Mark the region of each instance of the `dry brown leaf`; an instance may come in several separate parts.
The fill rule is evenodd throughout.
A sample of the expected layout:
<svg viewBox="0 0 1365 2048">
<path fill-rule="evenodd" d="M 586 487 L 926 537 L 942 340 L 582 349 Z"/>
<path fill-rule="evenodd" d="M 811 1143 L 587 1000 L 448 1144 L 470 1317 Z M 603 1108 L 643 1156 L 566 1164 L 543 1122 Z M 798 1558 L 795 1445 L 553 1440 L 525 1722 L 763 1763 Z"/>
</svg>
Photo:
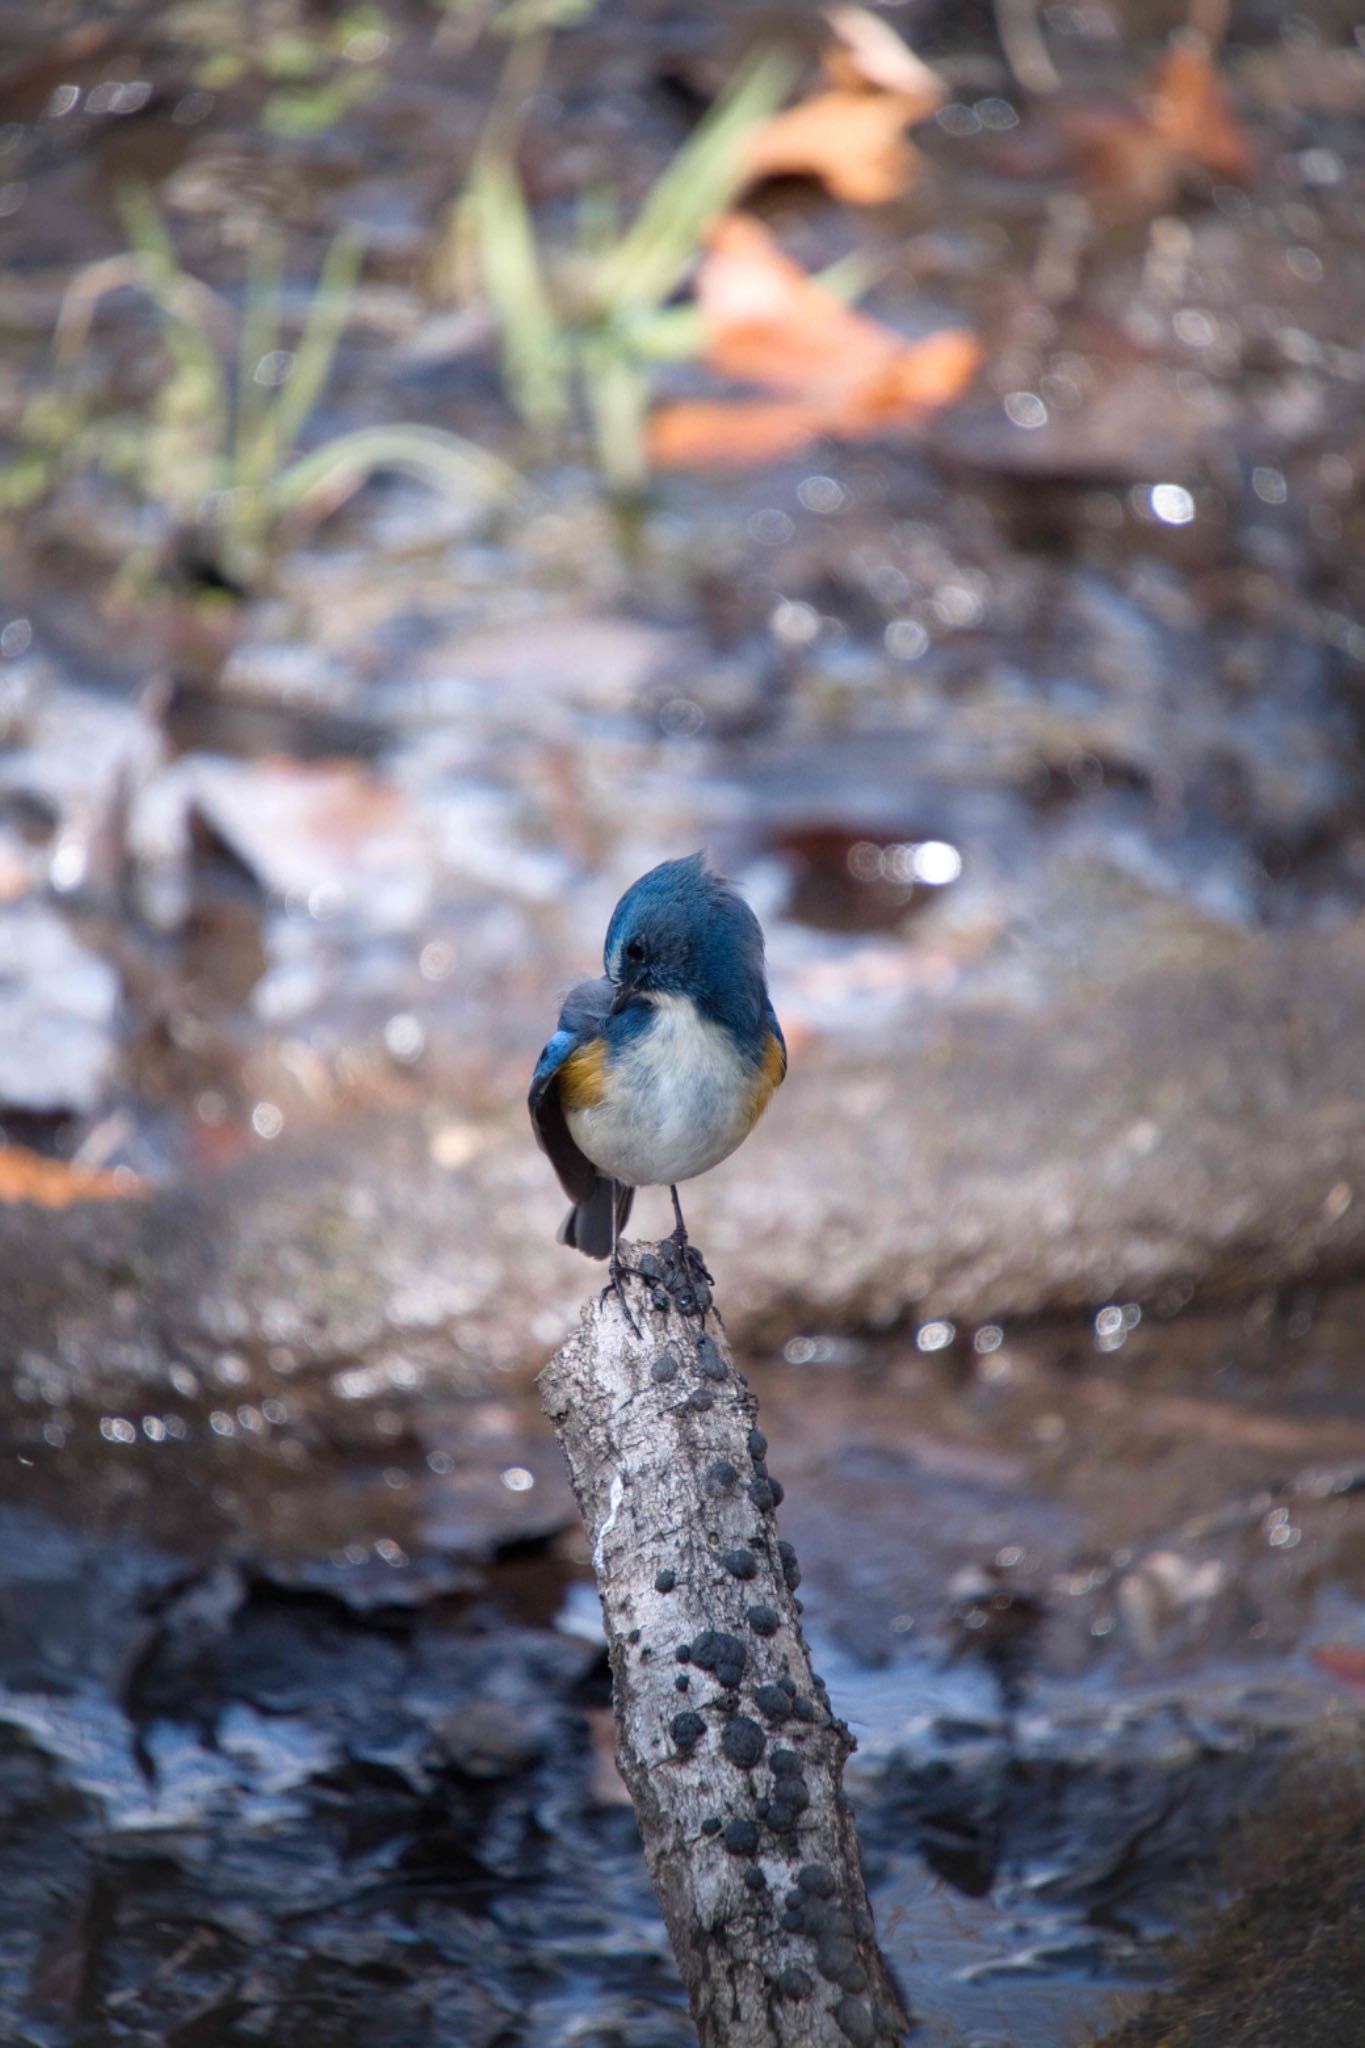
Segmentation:
<svg viewBox="0 0 1365 2048">
<path fill-rule="evenodd" d="M 830 7 L 825 16 L 834 37 L 821 56 L 825 70 L 836 85 L 894 95 L 915 103 L 919 110 L 907 118 L 920 119 L 935 111 L 947 95 L 944 80 L 907 45 L 888 23 L 857 5 Z"/>
<path fill-rule="evenodd" d="M 1149 117 L 1153 131 L 1175 150 L 1218 175 L 1237 183 L 1250 179 L 1254 166 L 1248 141 L 1233 113 L 1229 94 L 1202 39 L 1181 36 L 1173 42 L 1157 71 Z"/>
<path fill-rule="evenodd" d="M 891 330 L 843 304 L 783 252 L 770 231 L 753 216 L 735 213 L 717 223 L 699 271 L 696 293 L 705 328 L 705 364 L 719 374 L 809 396 L 823 389 L 841 389 L 881 372 L 904 344 Z"/>
<path fill-rule="evenodd" d="M 20 1145 L 0 1145 L 0 1203 L 29 1205 L 58 1210 L 81 1202 L 128 1198 L 147 1193 L 149 1182 L 125 1169 L 113 1172 L 98 1171 L 51 1159 Z"/>
<path fill-rule="evenodd" d="M 912 424 L 960 395 L 980 364 L 981 345 L 965 330 L 945 330 L 912 343 L 880 323 L 847 307 L 785 255 L 767 229 L 751 216 L 733 215 L 719 223 L 699 273 L 697 295 L 707 337 L 704 361 L 716 373 L 789 395 L 784 399 L 694 401 L 663 407 L 651 423 L 651 456 L 660 467 L 746 466 L 790 452 L 818 434 L 855 438 Z"/>
<path fill-rule="evenodd" d="M 650 423 L 649 450 L 654 466 L 664 469 L 700 467 L 752 467 L 783 458 L 817 437 L 824 428 L 822 408 L 798 401 L 719 400 L 711 401 L 682 401 L 660 408 Z"/>
<path fill-rule="evenodd" d="M 945 83 L 883 22 L 855 5 L 833 9 L 827 17 L 834 35 L 822 58 L 831 86 L 764 122 L 749 145 L 748 170 L 751 181 L 776 176 L 810 176 L 819 179 L 833 196 L 852 205 L 876 205 L 896 198 L 907 188 L 918 166 L 918 154 L 903 131 L 936 110 L 946 96 Z"/>
<path fill-rule="evenodd" d="M 917 167 L 918 153 L 903 132 L 918 116 L 911 103 L 900 96 L 834 89 L 817 95 L 771 118 L 757 131 L 748 151 L 748 173 L 753 182 L 776 176 L 811 176 L 819 179 L 834 198 L 857 207 L 892 201 L 907 189 Z"/>
<path fill-rule="evenodd" d="M 1215 68 L 1207 46 L 1200 38 L 1180 37 L 1171 45 L 1152 77 L 1143 107 L 1078 105 L 1066 110 L 1062 125 L 1081 155 L 1086 180 L 1114 197 L 1125 209 L 1155 211 L 1169 204 L 1178 192 L 1187 167 L 1194 163 L 1220 177 L 1239 183 L 1249 182 L 1255 168 L 1250 146 L 1234 115 L 1226 88 Z"/>
<path fill-rule="evenodd" d="M 1313 1661 L 1323 1670 L 1358 1689 L 1365 1690 L 1365 1649 L 1342 1645 L 1327 1645 L 1316 1648 L 1312 1653 Z"/>
</svg>

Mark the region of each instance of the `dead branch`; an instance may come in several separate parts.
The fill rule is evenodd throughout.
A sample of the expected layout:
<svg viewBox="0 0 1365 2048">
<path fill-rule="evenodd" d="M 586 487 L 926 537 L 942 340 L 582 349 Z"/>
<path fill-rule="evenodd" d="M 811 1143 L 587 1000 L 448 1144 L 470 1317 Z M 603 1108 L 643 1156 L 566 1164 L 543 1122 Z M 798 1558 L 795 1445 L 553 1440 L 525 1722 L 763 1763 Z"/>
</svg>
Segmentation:
<svg viewBox="0 0 1365 2048">
<path fill-rule="evenodd" d="M 649 1867 L 704 2048 L 869 2048 L 903 2042 L 909 2024 L 877 1943 L 841 1773 L 854 1743 L 813 1671 L 800 1626 L 795 1551 L 778 1537 L 775 1513 L 782 1489 L 769 1473 L 755 1399 L 736 1370 L 717 1317 L 702 1315 L 710 1291 L 686 1274 L 673 1243 L 622 1249 L 639 1274 L 626 1285 L 639 1337 L 610 1293 L 586 1307 L 580 1329 L 541 1373 L 542 1398 L 564 1448 L 593 1555 L 612 1664 L 619 1767 L 634 1802 Z"/>
</svg>

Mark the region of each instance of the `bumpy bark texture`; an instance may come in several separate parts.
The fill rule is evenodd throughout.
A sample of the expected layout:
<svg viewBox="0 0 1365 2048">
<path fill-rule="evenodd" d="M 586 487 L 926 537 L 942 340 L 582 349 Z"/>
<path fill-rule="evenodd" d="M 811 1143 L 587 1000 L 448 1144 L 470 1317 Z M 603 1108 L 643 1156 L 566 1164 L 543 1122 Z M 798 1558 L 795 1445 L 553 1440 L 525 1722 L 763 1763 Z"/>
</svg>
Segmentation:
<svg viewBox="0 0 1365 2048">
<path fill-rule="evenodd" d="M 623 1247 L 623 1259 L 640 1274 L 626 1285 L 639 1336 L 610 1293 L 585 1309 L 580 1329 L 541 1373 L 542 1398 L 563 1445 L 594 1557 L 612 1662 L 619 1765 L 636 1807 L 649 1867 L 704 2048 L 875 2048 L 905 2041 L 908 2021 L 876 1943 L 842 1771 L 853 1742 L 812 1669 L 800 1627 L 796 1554 L 778 1535 L 775 1511 L 782 1489 L 768 1472 L 756 1401 L 735 1369 L 705 1284 L 685 1269 L 671 1240 L 654 1247 Z"/>
</svg>

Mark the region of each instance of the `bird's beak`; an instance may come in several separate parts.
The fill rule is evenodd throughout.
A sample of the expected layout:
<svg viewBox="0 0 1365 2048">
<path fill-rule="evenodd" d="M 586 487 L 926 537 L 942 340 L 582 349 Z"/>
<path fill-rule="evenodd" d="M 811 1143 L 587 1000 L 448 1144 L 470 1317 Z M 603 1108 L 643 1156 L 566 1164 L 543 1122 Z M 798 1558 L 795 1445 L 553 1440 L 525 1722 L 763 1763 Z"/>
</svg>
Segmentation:
<svg viewBox="0 0 1365 2048">
<path fill-rule="evenodd" d="M 611 1005 L 610 1014 L 618 1014 L 629 1004 L 637 992 L 635 984 L 629 979 L 625 978 L 617 984 Z"/>
</svg>

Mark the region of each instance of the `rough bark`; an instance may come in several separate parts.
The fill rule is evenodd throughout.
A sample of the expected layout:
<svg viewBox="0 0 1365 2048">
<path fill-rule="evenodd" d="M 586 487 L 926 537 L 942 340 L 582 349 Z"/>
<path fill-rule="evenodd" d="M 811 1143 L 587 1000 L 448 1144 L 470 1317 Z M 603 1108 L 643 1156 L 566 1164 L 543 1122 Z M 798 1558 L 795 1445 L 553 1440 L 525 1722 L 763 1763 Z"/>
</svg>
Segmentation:
<svg viewBox="0 0 1365 2048">
<path fill-rule="evenodd" d="M 566 1455 L 593 1555 L 611 1656 L 619 1765 L 636 1807 L 648 1864 L 704 2048 L 868 2048 L 903 2042 L 909 2023 L 877 1945 L 842 1771 L 854 1743 L 813 1671 L 800 1625 L 795 1552 L 779 1538 L 775 1512 L 782 1490 L 768 1472 L 755 1399 L 735 1367 L 705 1285 L 685 1271 L 671 1240 L 654 1247 L 623 1247 L 636 1334 L 613 1293 L 587 1306 L 579 1330 L 542 1372 L 540 1389 Z"/>
</svg>

